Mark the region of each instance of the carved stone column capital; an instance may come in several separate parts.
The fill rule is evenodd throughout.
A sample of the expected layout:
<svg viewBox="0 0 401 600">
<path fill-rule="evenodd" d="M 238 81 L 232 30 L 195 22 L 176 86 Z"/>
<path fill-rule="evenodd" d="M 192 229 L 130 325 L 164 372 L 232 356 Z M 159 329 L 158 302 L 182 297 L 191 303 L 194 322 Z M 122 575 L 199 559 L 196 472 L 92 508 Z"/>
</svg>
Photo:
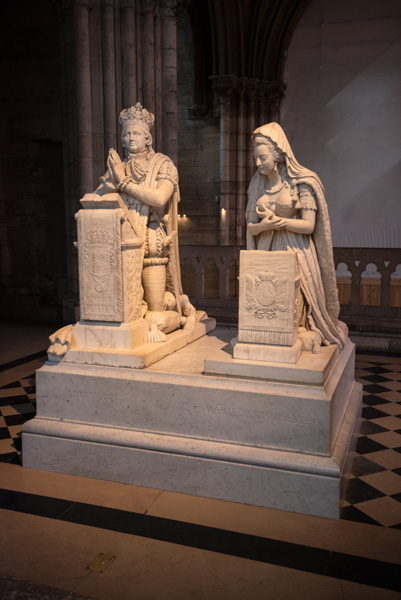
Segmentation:
<svg viewBox="0 0 401 600">
<path fill-rule="evenodd" d="M 200 119 L 209 116 L 209 107 L 205 104 L 194 104 L 188 108 L 188 117 L 192 119 Z"/>
<path fill-rule="evenodd" d="M 145 15 L 150 13 L 154 13 L 156 10 L 157 4 L 157 0 L 142 0 L 142 13 Z"/>
<path fill-rule="evenodd" d="M 284 95 L 285 87 L 286 87 L 284 83 L 277 81 L 260 80 L 257 84 L 256 91 L 256 101 L 260 103 L 264 103 L 266 102 L 273 105 L 278 105 L 281 101 Z"/>
<path fill-rule="evenodd" d="M 256 87 L 255 94 L 255 101 L 259 104 L 264 104 L 266 101 L 268 88 L 269 86 L 269 82 L 261 80 L 259 80 Z"/>
<path fill-rule="evenodd" d="M 209 78 L 212 83 L 212 89 L 220 95 L 221 102 L 230 102 L 233 95 L 236 91 L 238 86 L 238 79 L 236 75 L 217 75 L 215 76 L 210 76 Z"/>
<path fill-rule="evenodd" d="M 244 95 L 247 102 L 254 102 L 255 100 L 257 84 L 257 79 L 247 79 L 245 83 Z"/>
<path fill-rule="evenodd" d="M 247 78 L 243 77 L 238 79 L 236 83 L 236 92 L 239 100 L 242 101 L 245 99 Z"/>
<path fill-rule="evenodd" d="M 68 10 L 68 9 L 80 6 L 88 9 L 92 9 L 93 7 L 93 0 L 53 0 L 53 2 L 58 9 L 61 10 Z"/>
<path fill-rule="evenodd" d="M 137 0 L 120 0 L 120 10 L 123 11 L 127 10 L 132 9 L 136 10 L 137 2 Z"/>
<path fill-rule="evenodd" d="M 161 16 L 164 18 L 171 18 L 175 19 L 179 10 L 188 4 L 190 0 L 160 0 L 160 4 Z"/>
<path fill-rule="evenodd" d="M 270 82 L 267 91 L 267 99 L 269 103 L 273 105 L 278 106 L 284 97 L 286 86 L 283 82 L 276 81 L 274 82 Z"/>
<path fill-rule="evenodd" d="M 53 3 L 57 10 L 60 11 L 65 10 L 71 7 L 72 1 L 73 0 L 53 0 Z"/>
</svg>

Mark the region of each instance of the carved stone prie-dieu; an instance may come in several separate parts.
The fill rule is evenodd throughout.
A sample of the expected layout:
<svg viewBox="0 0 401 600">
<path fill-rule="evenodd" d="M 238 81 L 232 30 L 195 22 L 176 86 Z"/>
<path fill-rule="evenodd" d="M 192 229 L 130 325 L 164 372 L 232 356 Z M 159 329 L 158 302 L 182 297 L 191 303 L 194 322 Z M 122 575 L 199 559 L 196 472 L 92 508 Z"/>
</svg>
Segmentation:
<svg viewBox="0 0 401 600">
<path fill-rule="evenodd" d="M 283 362 L 296 362 L 300 355 L 301 345 L 297 343 L 298 331 L 298 317 L 300 277 L 296 253 L 288 252 L 240 251 L 240 277 L 238 341 L 235 346 L 233 352 L 234 358 L 248 358 L 250 352 L 252 356 L 257 356 L 256 361 L 271 355 L 262 352 L 261 345 L 268 345 L 274 347 L 274 356 L 280 363 L 279 356 Z M 255 352 L 250 346 L 257 345 Z"/>
<path fill-rule="evenodd" d="M 80 279 L 81 319 L 88 320 L 122 322 L 123 318 L 122 308 L 123 304 L 122 287 L 121 252 L 121 222 L 124 212 L 120 210 L 104 210 L 90 211 L 90 215 L 84 211 L 80 211 L 77 216 Z"/>
</svg>

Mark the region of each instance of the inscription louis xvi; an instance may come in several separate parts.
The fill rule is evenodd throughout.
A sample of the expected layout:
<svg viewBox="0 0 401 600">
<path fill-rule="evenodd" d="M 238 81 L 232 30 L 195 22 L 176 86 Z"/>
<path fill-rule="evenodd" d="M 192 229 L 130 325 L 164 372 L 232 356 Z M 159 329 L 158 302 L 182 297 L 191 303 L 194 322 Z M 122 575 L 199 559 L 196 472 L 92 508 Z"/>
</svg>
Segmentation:
<svg viewBox="0 0 401 600">
<path fill-rule="evenodd" d="M 113 398 L 112 395 L 101 393 L 96 393 L 90 392 L 80 391 L 74 390 L 76 391 L 70 391 L 69 396 L 72 399 L 77 399 L 83 401 L 94 400 L 98 400 L 102 402 L 112 402 Z"/>
</svg>

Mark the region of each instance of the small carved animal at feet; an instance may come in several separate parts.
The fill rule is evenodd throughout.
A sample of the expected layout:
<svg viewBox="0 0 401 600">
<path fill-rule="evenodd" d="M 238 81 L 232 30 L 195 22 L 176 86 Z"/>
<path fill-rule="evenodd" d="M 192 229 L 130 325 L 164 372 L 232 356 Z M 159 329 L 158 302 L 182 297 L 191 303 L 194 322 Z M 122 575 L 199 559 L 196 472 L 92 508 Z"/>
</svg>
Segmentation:
<svg viewBox="0 0 401 600">
<path fill-rule="evenodd" d="M 70 348 L 71 339 L 72 335 L 72 325 L 67 325 L 57 331 L 49 336 L 50 345 L 47 351 L 51 361 L 51 355 L 55 356 L 60 357 L 64 356 Z"/>
<path fill-rule="evenodd" d="M 321 346 L 322 340 L 320 334 L 316 332 L 307 330 L 303 327 L 298 327 L 298 336 L 302 343 L 302 349 L 305 351 L 310 351 L 315 354 L 318 354 L 322 352 Z"/>
</svg>

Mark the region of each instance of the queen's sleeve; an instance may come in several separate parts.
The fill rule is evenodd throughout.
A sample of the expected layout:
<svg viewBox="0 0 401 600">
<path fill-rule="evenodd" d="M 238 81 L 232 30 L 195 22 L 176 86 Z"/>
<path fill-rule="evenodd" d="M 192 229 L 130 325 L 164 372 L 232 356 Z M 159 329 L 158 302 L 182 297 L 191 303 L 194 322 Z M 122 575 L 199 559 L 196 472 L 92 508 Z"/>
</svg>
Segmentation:
<svg viewBox="0 0 401 600">
<path fill-rule="evenodd" d="M 299 201 L 302 209 L 311 210 L 317 211 L 317 206 L 316 199 L 311 187 L 306 184 L 298 184 L 299 197 Z"/>
</svg>

